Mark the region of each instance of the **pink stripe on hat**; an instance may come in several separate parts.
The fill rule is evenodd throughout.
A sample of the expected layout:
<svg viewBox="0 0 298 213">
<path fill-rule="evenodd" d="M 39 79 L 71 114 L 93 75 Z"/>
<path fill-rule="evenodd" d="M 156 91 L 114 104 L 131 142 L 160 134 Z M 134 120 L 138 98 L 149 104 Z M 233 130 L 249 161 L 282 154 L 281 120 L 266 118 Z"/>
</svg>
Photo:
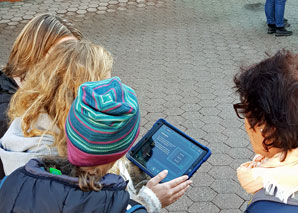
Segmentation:
<svg viewBox="0 0 298 213">
<path fill-rule="evenodd" d="M 125 155 L 134 143 L 138 136 L 140 131 L 138 128 L 138 131 L 132 142 L 128 148 L 120 152 L 111 154 L 103 155 L 88 154 L 80 150 L 71 143 L 67 136 L 67 144 L 68 160 L 69 160 L 71 164 L 78 166 L 94 166 L 101 165 L 113 162 L 119 159 Z"/>
</svg>

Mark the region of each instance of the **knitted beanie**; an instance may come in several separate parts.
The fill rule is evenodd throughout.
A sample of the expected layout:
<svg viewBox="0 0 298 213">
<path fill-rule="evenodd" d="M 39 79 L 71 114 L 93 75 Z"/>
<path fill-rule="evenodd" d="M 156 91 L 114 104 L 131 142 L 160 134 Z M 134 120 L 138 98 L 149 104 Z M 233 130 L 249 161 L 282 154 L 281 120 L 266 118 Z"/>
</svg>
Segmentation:
<svg viewBox="0 0 298 213">
<path fill-rule="evenodd" d="M 68 154 L 68 159 L 73 165 L 82 166 L 94 166 L 106 164 L 117 160 L 127 153 L 139 134 L 139 126 L 140 122 L 139 107 L 134 90 L 127 86 L 121 83 L 120 78 L 114 77 L 106 80 L 95 82 L 86 82 L 79 87 L 78 94 L 72 105 L 67 118 L 65 126 Z"/>
</svg>

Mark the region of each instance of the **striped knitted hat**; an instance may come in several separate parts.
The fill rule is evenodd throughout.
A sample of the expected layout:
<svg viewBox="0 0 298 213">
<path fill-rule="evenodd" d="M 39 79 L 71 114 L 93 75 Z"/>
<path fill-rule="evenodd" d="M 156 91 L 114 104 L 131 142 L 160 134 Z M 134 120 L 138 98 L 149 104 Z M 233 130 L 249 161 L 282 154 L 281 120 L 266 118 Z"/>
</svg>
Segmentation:
<svg viewBox="0 0 298 213">
<path fill-rule="evenodd" d="M 79 87 L 78 94 L 72 105 L 67 118 L 65 126 L 68 154 L 68 159 L 73 165 L 82 166 L 94 166 L 106 164 L 117 160 L 127 153 L 139 134 L 139 125 L 140 121 L 139 112 L 139 107 L 134 90 L 127 86 L 121 83 L 121 81 L 117 76 L 106 80 L 95 82 L 88 82 L 83 84 Z"/>
</svg>

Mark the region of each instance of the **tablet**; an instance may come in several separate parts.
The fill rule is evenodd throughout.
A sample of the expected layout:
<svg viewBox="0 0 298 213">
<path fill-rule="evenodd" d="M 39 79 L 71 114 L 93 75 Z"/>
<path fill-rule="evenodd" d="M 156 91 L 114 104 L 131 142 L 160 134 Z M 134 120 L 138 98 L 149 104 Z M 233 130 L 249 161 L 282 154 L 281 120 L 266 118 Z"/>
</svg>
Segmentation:
<svg viewBox="0 0 298 213">
<path fill-rule="evenodd" d="M 127 158 L 135 164 L 150 176 L 153 177 L 163 170 L 168 170 L 168 176 L 161 182 L 166 182 L 186 174 L 189 178 L 193 175 L 203 162 L 207 160 L 211 154 L 211 151 L 205 146 L 196 141 L 163 119 L 159 119 L 148 132 L 127 154 Z"/>
</svg>

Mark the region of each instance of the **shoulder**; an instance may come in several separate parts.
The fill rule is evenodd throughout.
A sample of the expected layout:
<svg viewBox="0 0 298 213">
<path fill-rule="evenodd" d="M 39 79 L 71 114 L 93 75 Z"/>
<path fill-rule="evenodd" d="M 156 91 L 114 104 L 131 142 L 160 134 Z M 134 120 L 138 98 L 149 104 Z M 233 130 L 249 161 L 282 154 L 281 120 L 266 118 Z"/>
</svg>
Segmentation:
<svg viewBox="0 0 298 213">
<path fill-rule="evenodd" d="M 18 87 L 17 83 L 13 80 L 15 79 L 9 77 L 4 74 L 2 70 L 0 70 L 0 89 L 1 91 L 5 91 L 10 94 L 14 94 L 18 88 Z"/>
</svg>

